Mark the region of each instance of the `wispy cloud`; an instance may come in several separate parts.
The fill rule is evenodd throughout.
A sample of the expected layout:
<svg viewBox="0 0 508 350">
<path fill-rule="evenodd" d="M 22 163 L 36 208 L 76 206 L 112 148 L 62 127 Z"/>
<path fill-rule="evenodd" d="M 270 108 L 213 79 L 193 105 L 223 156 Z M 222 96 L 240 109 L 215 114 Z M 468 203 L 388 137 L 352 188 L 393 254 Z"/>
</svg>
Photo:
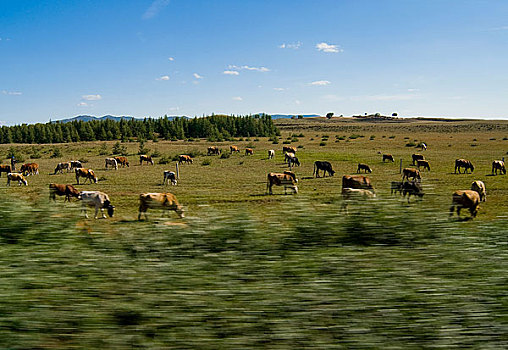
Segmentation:
<svg viewBox="0 0 508 350">
<path fill-rule="evenodd" d="M 490 31 L 503 31 L 508 30 L 508 26 L 499 26 L 501 27 L 496 27 L 490 28 Z"/>
<path fill-rule="evenodd" d="M 282 43 L 281 45 L 277 46 L 282 49 L 299 49 L 302 45 L 302 43 L 301 42 L 297 42 L 295 43 Z"/>
<path fill-rule="evenodd" d="M 336 53 L 343 52 L 343 48 L 342 50 L 338 45 L 330 44 L 323 42 L 316 44 L 316 47 L 318 51 L 326 52 L 327 53 Z"/>
<path fill-rule="evenodd" d="M 407 91 L 410 92 L 417 92 L 420 90 L 416 88 L 408 88 Z"/>
<path fill-rule="evenodd" d="M 231 98 L 236 101 L 241 101 L 244 99 L 242 97 L 238 96 Z"/>
<path fill-rule="evenodd" d="M 316 81 L 309 83 L 309 84 L 313 86 L 323 86 L 330 85 L 331 83 L 330 81 L 324 80 L 318 80 L 320 81 Z"/>
<path fill-rule="evenodd" d="M 170 77 L 167 75 L 163 75 L 165 76 L 162 76 L 158 78 L 156 78 L 156 80 L 161 81 L 166 81 L 170 80 Z"/>
<path fill-rule="evenodd" d="M 203 79 L 203 76 L 202 76 L 197 73 L 193 73 L 194 78 L 199 79 Z"/>
<path fill-rule="evenodd" d="M 265 67 L 255 67 L 244 65 L 243 66 L 229 65 L 228 68 L 234 70 L 246 70 L 262 72 L 267 72 L 271 70 Z"/>
<path fill-rule="evenodd" d="M 283 88 L 281 88 L 275 87 L 277 88 L 273 88 L 273 90 L 278 91 L 284 91 L 287 89 Z"/>
<path fill-rule="evenodd" d="M 84 95 L 83 94 L 82 99 L 88 101 L 92 101 L 101 100 L 102 98 L 102 96 L 98 94 L 93 94 L 89 95 Z"/>
<path fill-rule="evenodd" d="M 239 75 L 239 72 L 238 71 L 226 70 L 223 73 L 223 74 L 228 75 Z"/>
<path fill-rule="evenodd" d="M 10 41 L 11 39 L 10 38 L 0 37 L 0 41 Z"/>
<path fill-rule="evenodd" d="M 77 105 L 77 106 L 82 107 L 88 107 L 89 105 L 88 103 L 84 102 L 79 102 Z"/>
<path fill-rule="evenodd" d="M 415 94 L 398 94 L 390 95 L 384 94 L 380 94 L 378 95 L 354 96 L 350 97 L 351 100 L 356 101 L 396 101 L 411 100 L 420 98 L 421 97 Z"/>
<path fill-rule="evenodd" d="M 169 57 L 168 60 L 170 61 L 174 61 L 174 57 Z"/>
<path fill-rule="evenodd" d="M 3 90 L 0 92 L 4 95 L 22 95 L 22 92 L 16 91 L 11 91 Z"/>
<path fill-rule="evenodd" d="M 298 105 L 302 104 L 301 103 L 301 101 L 299 100 L 295 100 L 295 104 Z"/>
<path fill-rule="evenodd" d="M 170 0 L 154 0 L 142 16 L 142 19 L 146 20 L 154 17 L 170 3 Z"/>
</svg>

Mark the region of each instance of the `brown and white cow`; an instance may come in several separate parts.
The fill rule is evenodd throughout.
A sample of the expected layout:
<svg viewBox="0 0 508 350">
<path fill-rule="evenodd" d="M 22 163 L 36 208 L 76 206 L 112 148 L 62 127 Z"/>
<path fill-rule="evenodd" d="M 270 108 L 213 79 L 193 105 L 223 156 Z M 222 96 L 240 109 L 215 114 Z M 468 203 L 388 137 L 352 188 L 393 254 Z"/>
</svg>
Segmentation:
<svg viewBox="0 0 508 350">
<path fill-rule="evenodd" d="M 63 174 L 63 170 L 67 170 L 67 172 L 69 172 L 71 167 L 71 163 L 69 162 L 60 162 L 62 163 L 58 163 L 55 169 L 54 174 L 58 174 L 56 173 L 58 172 L 62 174 Z"/>
<path fill-rule="evenodd" d="M 116 170 L 118 170 L 118 164 L 116 159 L 114 158 L 106 158 L 105 161 L 105 168 L 108 169 L 108 166 L 112 167 Z"/>
<path fill-rule="evenodd" d="M 474 170 L 474 167 L 470 160 L 463 159 L 456 159 L 455 162 L 455 172 L 456 174 L 458 170 L 459 175 L 461 173 L 459 169 L 464 168 L 464 173 L 467 173 L 468 168 L 470 171 L 471 169 L 471 174 Z"/>
<path fill-rule="evenodd" d="M 419 160 L 425 160 L 424 155 L 420 154 L 412 154 L 412 165 L 416 165 L 416 162 Z"/>
<path fill-rule="evenodd" d="M 294 172 L 286 171 L 283 173 L 268 173 L 267 178 L 267 189 L 269 194 L 273 194 L 272 189 L 273 185 L 280 186 L 284 186 L 285 194 L 287 193 L 287 188 L 290 188 L 295 194 L 298 193 L 298 187 L 295 185 L 298 181 Z"/>
<path fill-rule="evenodd" d="M 494 160 L 492 164 L 492 174 L 493 174 L 497 175 L 498 169 L 502 174 L 506 174 L 506 170 L 504 161 L 500 160 Z"/>
<path fill-rule="evenodd" d="M 20 171 L 23 175 L 27 176 L 31 175 L 35 175 L 39 174 L 39 165 L 36 163 L 26 163 L 21 166 Z"/>
<path fill-rule="evenodd" d="M 118 157 L 114 157 L 117 162 L 117 164 L 121 165 L 123 167 L 127 166 L 128 167 L 129 167 L 129 163 L 127 158 L 123 156 L 116 156 Z"/>
<path fill-rule="evenodd" d="M 78 198 L 79 196 L 80 191 L 77 190 L 73 185 L 67 184 L 58 184 L 52 183 L 50 184 L 49 185 L 49 198 L 55 200 L 56 200 L 56 195 L 61 196 L 65 196 L 64 202 L 67 201 L 71 202 L 70 201 L 72 196 Z"/>
<path fill-rule="evenodd" d="M 80 161 L 70 161 L 71 167 L 71 171 L 78 168 L 82 168 L 83 166 L 82 167 L 82 162 Z"/>
<path fill-rule="evenodd" d="M 342 191 L 342 206 L 341 210 L 345 211 L 347 215 L 348 211 L 348 205 L 350 201 L 355 200 L 362 200 L 375 198 L 376 196 L 374 192 L 370 190 L 365 189 L 349 188 L 343 188 Z"/>
<path fill-rule="evenodd" d="M 254 152 L 252 148 L 246 148 L 245 151 L 245 155 L 253 155 Z"/>
<path fill-rule="evenodd" d="M 483 181 L 474 181 L 471 185 L 471 190 L 475 191 L 479 194 L 481 203 L 486 201 L 486 187 Z"/>
<path fill-rule="evenodd" d="M 94 184 L 98 182 L 98 178 L 96 177 L 94 172 L 92 169 L 78 168 L 76 169 L 75 170 L 76 179 L 78 186 L 79 184 L 79 179 L 80 177 L 84 177 L 85 179 L 83 183 L 85 183 L 88 178 L 91 184 L 93 180 Z"/>
<path fill-rule="evenodd" d="M 374 192 L 374 188 L 371 183 L 370 179 L 366 176 L 362 175 L 344 175 L 342 179 L 342 188 L 366 189 Z"/>
<path fill-rule="evenodd" d="M 403 175 L 402 180 L 403 182 L 406 178 L 409 181 L 410 178 L 414 180 L 414 181 L 419 180 L 421 180 L 421 175 L 419 170 L 414 168 L 404 168 L 403 171 Z"/>
<path fill-rule="evenodd" d="M 193 162 L 193 160 L 191 156 L 189 155 L 179 155 L 179 164 L 183 163 L 192 164 Z"/>
<path fill-rule="evenodd" d="M 219 155 L 221 152 L 220 148 L 219 148 L 216 146 L 211 146 L 209 147 L 208 147 L 207 151 L 207 155 Z"/>
<path fill-rule="evenodd" d="M 116 208 L 112 205 L 108 195 L 102 192 L 98 191 L 81 191 L 78 197 L 82 202 L 82 212 L 84 212 L 86 218 L 88 218 L 87 207 L 95 207 L 95 214 L 94 218 L 97 219 L 97 215 L 100 209 L 102 214 L 102 218 L 106 218 L 103 210 L 107 209 L 108 214 L 111 218 L 114 214 L 114 209 Z"/>
<path fill-rule="evenodd" d="M 8 173 L 12 172 L 12 169 L 10 165 L 0 165 L 0 178 L 2 173 L 3 172 Z"/>
<path fill-rule="evenodd" d="M 292 153 L 296 154 L 297 150 L 297 148 L 296 147 L 288 146 L 283 146 L 282 154 L 283 152 L 283 154 L 288 153 Z"/>
<path fill-rule="evenodd" d="M 170 181 L 171 183 L 171 185 L 177 185 L 177 182 L 176 173 L 172 171 L 166 170 L 163 174 L 163 185 L 164 185 Z"/>
<path fill-rule="evenodd" d="M 27 180 L 25 178 L 22 173 L 8 173 L 7 176 L 7 186 L 10 186 L 10 182 L 13 181 L 18 181 L 19 186 L 21 186 L 23 184 L 26 186 L 28 186 Z"/>
<path fill-rule="evenodd" d="M 147 155 L 140 155 L 140 165 L 144 164 L 143 163 L 143 161 L 147 163 L 151 163 L 149 164 L 154 165 L 154 162 L 151 156 Z"/>
<path fill-rule="evenodd" d="M 233 153 L 239 153 L 240 151 L 238 147 L 234 145 L 231 145 L 230 148 L 230 152 Z"/>
<path fill-rule="evenodd" d="M 300 163 L 298 157 L 296 157 L 294 153 L 286 153 L 285 158 L 287 162 L 288 166 L 289 167 L 296 166 L 300 166 Z"/>
<path fill-rule="evenodd" d="M 394 157 L 390 154 L 383 154 L 383 161 L 384 163 L 386 159 L 387 160 L 393 162 L 394 162 Z"/>
<path fill-rule="evenodd" d="M 371 169 L 367 164 L 359 163 L 357 167 L 357 173 L 360 173 L 362 169 L 366 173 L 372 173 L 372 171 Z"/>
<path fill-rule="evenodd" d="M 430 163 L 426 160 L 417 160 L 417 166 L 419 170 L 422 166 L 425 171 L 426 168 L 429 172 L 430 170 Z"/>
<path fill-rule="evenodd" d="M 184 218 L 184 212 L 183 208 L 179 203 L 177 199 L 173 194 L 169 193 L 144 193 L 139 196 L 140 203 L 138 216 L 138 220 L 141 220 L 141 216 L 143 212 L 146 220 L 148 219 L 146 213 L 148 209 L 161 209 L 169 211 L 172 210 L 178 214 L 180 218 Z"/>
<path fill-rule="evenodd" d="M 450 216 L 452 216 L 456 208 L 457 216 L 460 216 L 460 210 L 464 208 L 469 210 L 472 217 L 476 217 L 479 208 L 480 200 L 480 196 L 478 192 L 471 190 L 459 190 L 454 192 L 452 196 L 452 205 L 450 208 Z"/>
</svg>

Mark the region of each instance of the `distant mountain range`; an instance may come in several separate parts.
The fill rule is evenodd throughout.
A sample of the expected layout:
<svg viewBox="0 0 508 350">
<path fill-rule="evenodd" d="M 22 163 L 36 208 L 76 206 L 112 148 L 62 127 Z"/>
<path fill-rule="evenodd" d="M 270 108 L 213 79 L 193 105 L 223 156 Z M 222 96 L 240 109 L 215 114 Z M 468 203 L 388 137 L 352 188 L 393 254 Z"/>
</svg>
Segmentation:
<svg viewBox="0 0 508 350">
<path fill-rule="evenodd" d="M 273 120 L 277 119 L 292 118 L 292 117 L 297 118 L 298 116 L 299 115 L 295 115 L 277 114 L 272 114 L 271 116 Z M 314 114 L 308 114 L 306 115 L 301 115 L 305 118 L 314 117 L 320 117 L 320 115 Z"/>
</svg>

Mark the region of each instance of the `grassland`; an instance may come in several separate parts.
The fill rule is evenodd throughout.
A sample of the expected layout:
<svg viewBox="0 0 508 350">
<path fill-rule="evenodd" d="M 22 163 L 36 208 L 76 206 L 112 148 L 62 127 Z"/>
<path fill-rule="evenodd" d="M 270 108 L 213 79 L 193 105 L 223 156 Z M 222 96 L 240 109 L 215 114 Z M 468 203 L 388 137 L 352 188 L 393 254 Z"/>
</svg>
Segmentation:
<svg viewBox="0 0 508 350">
<path fill-rule="evenodd" d="M 507 175 L 490 176 L 490 163 L 507 155 L 508 122 L 434 122 L 365 124 L 346 121 L 286 120 L 278 122 L 283 133 L 276 145 L 264 138 L 212 144 L 228 149 L 229 144 L 255 148 L 254 156 L 234 155 L 225 159 L 200 154 L 191 165 L 182 165 L 179 186 L 162 187 L 162 170 L 175 168 L 175 164 L 140 166 L 136 163 L 137 143 L 126 143 L 132 167 L 106 171 L 100 143 L 39 146 L 41 175 L 29 177 L 29 187 L 0 187 L 1 198 L 9 198 L 0 204 L 0 282 L 3 286 L 0 301 L 0 348 L 267 348 L 284 349 L 307 348 L 390 348 L 394 349 L 455 348 L 499 349 L 508 347 L 507 250 Z M 105 220 L 83 220 L 77 204 L 65 205 L 62 200 L 49 204 L 47 183 L 76 183 L 73 174 L 51 175 L 57 162 L 80 158 L 87 160 L 86 166 L 96 170 L 101 182 L 76 186 L 80 189 L 99 189 L 109 194 L 118 211 L 116 217 Z M 400 179 L 398 158 L 406 167 L 415 148 L 405 146 L 410 142 L 426 141 L 430 149 L 423 151 L 433 170 L 422 175 L 426 193 L 423 201 L 409 204 L 397 196 L 390 196 L 389 181 Z M 352 205 L 348 217 L 340 212 L 340 175 L 354 173 L 358 162 L 370 164 L 378 199 L 367 204 Z M 300 194 L 284 196 L 281 188 L 275 188 L 276 195 L 266 196 L 266 172 L 285 170 L 281 150 L 284 141 L 302 133 L 291 145 L 296 146 L 302 166 L 298 169 Z M 487 199 L 475 220 L 463 221 L 450 220 L 447 215 L 452 191 L 468 188 L 473 180 L 483 180 L 487 186 Z M 174 192 L 186 208 L 187 218 L 182 220 L 152 211 L 149 222 L 137 222 L 138 193 L 167 190 Z M 206 153 L 207 141 L 150 142 L 144 146 L 170 157 L 182 153 Z M 338 174 L 330 178 L 312 178 L 312 165 L 315 160 L 330 160 Z M 454 158 L 469 158 L 476 166 L 474 174 L 453 174 Z M 397 160 L 395 164 L 382 163 L 380 153 L 392 153 Z M 62 158 L 49 158 L 55 146 L 62 150 Z M 266 160 L 266 150 L 276 149 L 276 160 Z M 31 145 L 16 146 L 27 155 L 33 151 Z M 0 152 L 5 153 L 11 145 L 1 145 Z"/>
</svg>

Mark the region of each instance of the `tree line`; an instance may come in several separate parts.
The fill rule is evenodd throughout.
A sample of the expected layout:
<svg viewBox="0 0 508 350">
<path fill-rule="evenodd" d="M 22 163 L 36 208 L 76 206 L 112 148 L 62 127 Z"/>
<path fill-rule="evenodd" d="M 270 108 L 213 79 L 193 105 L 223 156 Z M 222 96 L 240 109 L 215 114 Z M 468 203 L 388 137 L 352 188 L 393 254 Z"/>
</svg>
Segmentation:
<svg viewBox="0 0 508 350">
<path fill-rule="evenodd" d="M 0 144 L 12 143 L 43 144 L 50 143 L 67 143 L 85 141 L 96 141 L 117 140 L 126 141 L 134 139 L 141 140 L 157 140 L 161 138 L 167 140 L 182 140 L 192 138 L 206 138 L 212 141 L 220 141 L 227 140 L 233 137 L 262 137 L 280 135 L 279 130 L 275 127 L 270 115 L 260 115 L 238 116 L 214 115 L 198 118 L 187 118 L 179 117 L 171 120 L 166 116 L 162 118 L 124 119 L 117 121 L 110 119 L 86 121 L 73 121 L 64 123 L 54 122 L 31 124 L 24 124 L 12 126 L 1 126 L 0 131 Z"/>
</svg>

